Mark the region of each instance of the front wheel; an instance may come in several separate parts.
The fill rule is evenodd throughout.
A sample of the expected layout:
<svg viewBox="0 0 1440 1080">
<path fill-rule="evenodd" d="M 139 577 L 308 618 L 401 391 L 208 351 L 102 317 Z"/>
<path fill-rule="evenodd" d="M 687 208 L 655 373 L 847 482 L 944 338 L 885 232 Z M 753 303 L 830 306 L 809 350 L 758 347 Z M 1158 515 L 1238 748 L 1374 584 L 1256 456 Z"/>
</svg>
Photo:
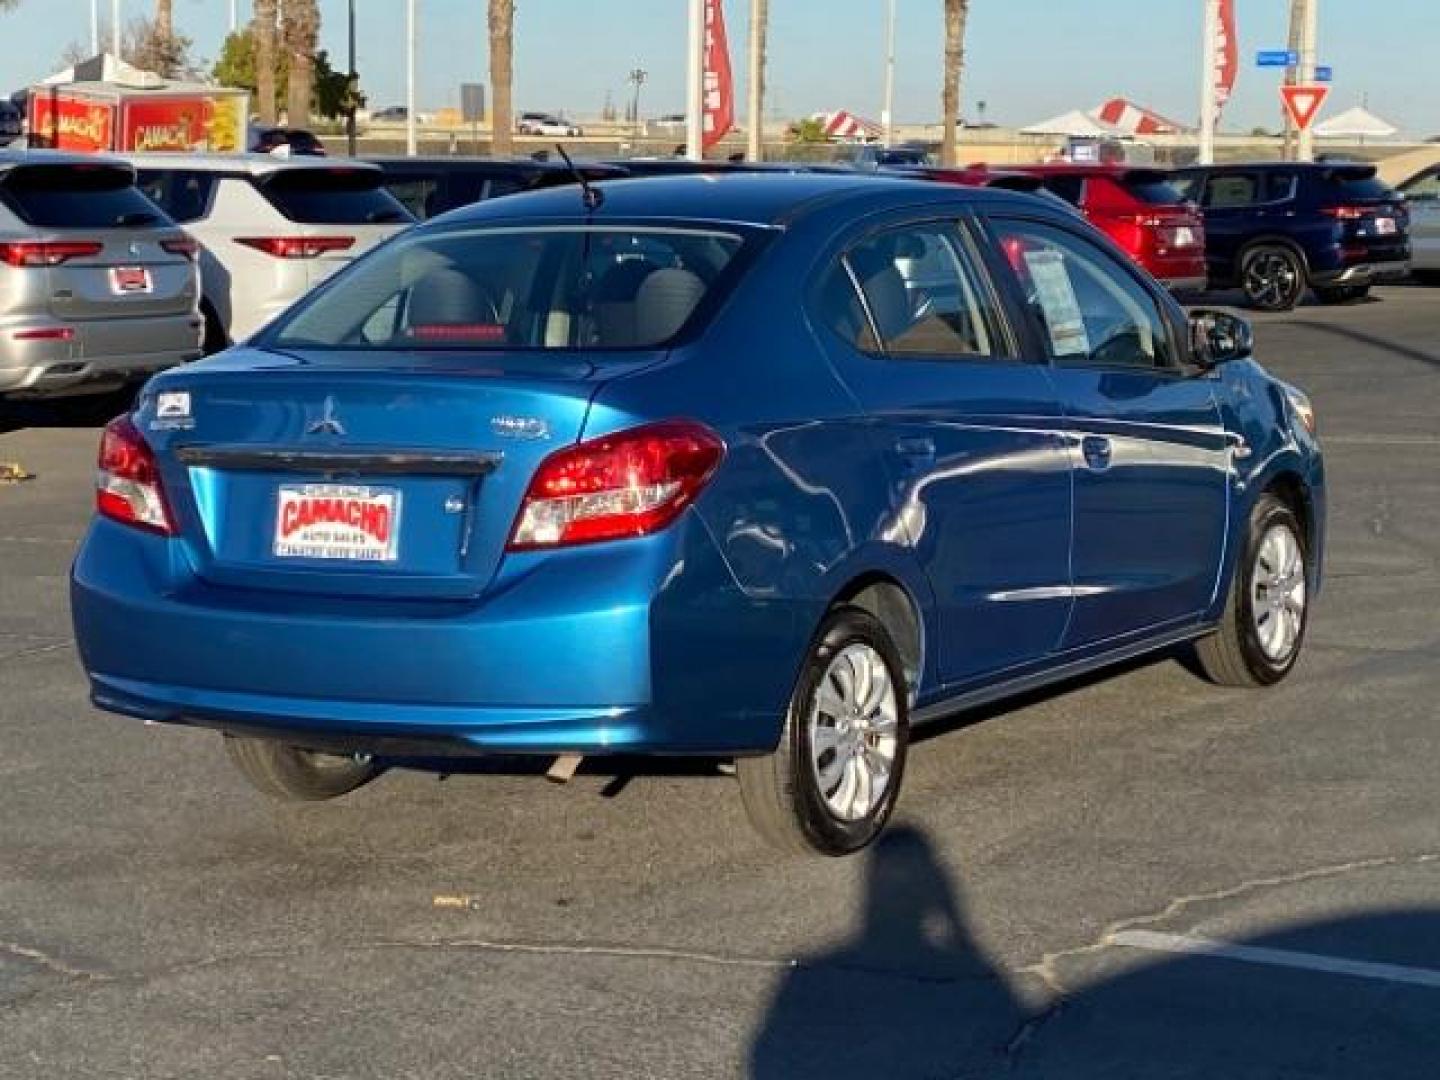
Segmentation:
<svg viewBox="0 0 1440 1080">
<path fill-rule="evenodd" d="M 224 742 L 228 757 L 241 774 L 258 790 L 274 798 L 290 801 L 321 801 L 341 796 L 367 783 L 378 774 L 379 768 L 372 760 L 318 752 L 287 745 L 274 740 L 225 735 Z"/>
<path fill-rule="evenodd" d="M 1309 562 L 1305 534 L 1294 512 L 1278 498 L 1268 493 L 1261 497 L 1251 515 L 1250 524 L 1223 617 L 1217 631 L 1196 643 L 1196 655 L 1205 674 L 1217 684 L 1252 688 L 1277 683 L 1291 671 L 1299 656 L 1307 627 L 1309 608 Z"/>
<path fill-rule="evenodd" d="M 1361 286 L 1343 286 L 1317 287 L 1315 291 L 1317 298 L 1322 304 L 1331 305 L 1336 305 L 1354 302 L 1364 299 L 1370 294 L 1371 288 L 1367 285 Z"/>
<path fill-rule="evenodd" d="M 855 608 L 838 608 L 822 624 L 791 701 L 779 745 L 771 755 L 739 759 L 736 766 L 743 802 L 753 826 L 773 845 L 790 851 L 838 856 L 864 849 L 880 832 L 895 806 L 909 744 L 908 702 L 903 663 L 885 627 L 869 613 Z"/>
<path fill-rule="evenodd" d="M 1258 245 L 1244 252 L 1241 265 L 1241 284 L 1250 305 L 1262 311 L 1281 312 L 1292 310 L 1299 302 L 1306 288 L 1306 275 L 1304 265 L 1299 255 L 1292 249 L 1279 245 Z"/>
</svg>

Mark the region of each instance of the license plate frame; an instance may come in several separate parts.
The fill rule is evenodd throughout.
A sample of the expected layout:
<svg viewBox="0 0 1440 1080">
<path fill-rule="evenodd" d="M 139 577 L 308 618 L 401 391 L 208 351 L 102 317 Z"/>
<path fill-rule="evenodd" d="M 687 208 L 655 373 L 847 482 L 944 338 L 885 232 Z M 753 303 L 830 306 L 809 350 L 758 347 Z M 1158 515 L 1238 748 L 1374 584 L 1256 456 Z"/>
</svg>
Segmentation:
<svg viewBox="0 0 1440 1080">
<path fill-rule="evenodd" d="M 1381 236 L 1395 236 L 1398 232 L 1398 224 L 1395 218 L 1386 216 L 1387 217 L 1377 217 L 1374 221 L 1374 227 L 1376 235 Z"/>
<path fill-rule="evenodd" d="M 142 266 L 114 266 L 109 269 L 109 280 L 112 293 L 119 296 L 152 294 L 154 290 L 153 278 L 148 267 Z"/>
<path fill-rule="evenodd" d="M 402 492 L 395 486 L 366 484 L 297 482 L 278 484 L 276 491 L 276 511 L 272 529 L 270 550 L 275 559 L 299 559 L 338 564 L 393 564 L 399 560 L 399 543 L 402 514 Z"/>
</svg>

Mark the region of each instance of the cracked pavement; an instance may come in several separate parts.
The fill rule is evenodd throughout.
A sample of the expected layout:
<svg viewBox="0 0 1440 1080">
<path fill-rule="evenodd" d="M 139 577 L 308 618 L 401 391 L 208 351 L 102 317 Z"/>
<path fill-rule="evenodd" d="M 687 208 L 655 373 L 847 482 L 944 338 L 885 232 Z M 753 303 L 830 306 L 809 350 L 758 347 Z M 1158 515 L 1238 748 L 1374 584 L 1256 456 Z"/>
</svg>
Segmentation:
<svg viewBox="0 0 1440 1080">
<path fill-rule="evenodd" d="M 564 789 L 498 762 L 453 773 L 397 772 L 335 804 L 289 807 L 264 801 L 231 772 L 212 733 L 148 727 L 91 711 L 70 641 L 64 573 L 88 512 L 95 426 L 53 408 L 0 411 L 0 460 L 20 459 L 38 478 L 0 492 L 0 1078 L 139 1077 L 994 1077 L 1432 1077 L 1440 1057 L 1440 990 L 1127 947 L 1122 932 L 1137 929 L 1433 971 L 1440 970 L 1440 502 L 1440 290 L 1394 288 L 1372 303 L 1258 319 L 1261 359 L 1314 396 L 1327 442 L 1331 490 L 1329 575 L 1300 668 L 1281 688 L 1259 694 L 1214 689 L 1172 657 L 929 727 L 913 751 L 893 834 L 869 855 L 842 863 L 773 856 L 749 833 L 732 780 L 704 766 L 641 770 L 622 784 L 588 769 Z"/>
</svg>

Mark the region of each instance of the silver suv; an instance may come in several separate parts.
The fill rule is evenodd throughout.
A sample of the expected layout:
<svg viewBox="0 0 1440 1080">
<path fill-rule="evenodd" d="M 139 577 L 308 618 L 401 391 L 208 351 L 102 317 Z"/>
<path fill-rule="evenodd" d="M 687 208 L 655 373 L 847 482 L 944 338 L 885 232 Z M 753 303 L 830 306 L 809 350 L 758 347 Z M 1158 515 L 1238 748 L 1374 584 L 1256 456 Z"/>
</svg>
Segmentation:
<svg viewBox="0 0 1440 1080">
<path fill-rule="evenodd" d="M 137 168 L 139 188 L 201 243 L 202 313 L 206 322 L 205 351 L 211 353 L 250 336 L 320 281 L 393 234 L 413 224 L 415 219 L 383 186 L 383 174 L 372 165 L 313 158 L 287 158 L 268 155 L 194 155 L 167 153 L 121 155 Z"/>
<path fill-rule="evenodd" d="M 195 243 L 135 187 L 132 167 L 110 159 L 50 152 L 0 150 L 0 396 L 51 396 L 108 391 L 156 371 L 199 357 L 202 342 Z"/>
</svg>

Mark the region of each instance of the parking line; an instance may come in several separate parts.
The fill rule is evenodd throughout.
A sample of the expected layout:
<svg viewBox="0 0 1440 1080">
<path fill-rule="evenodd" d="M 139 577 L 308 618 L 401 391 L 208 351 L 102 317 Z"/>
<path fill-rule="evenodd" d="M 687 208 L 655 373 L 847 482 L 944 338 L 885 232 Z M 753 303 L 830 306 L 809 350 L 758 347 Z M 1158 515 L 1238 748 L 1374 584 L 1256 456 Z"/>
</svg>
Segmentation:
<svg viewBox="0 0 1440 1080">
<path fill-rule="evenodd" d="M 1440 970 L 1407 967 L 1398 965 L 1357 961 L 1317 954 L 1239 945 L 1184 935 L 1138 930 L 1116 932 L 1107 939 L 1112 944 L 1151 951 L 1206 956 L 1236 961 L 1431 988 L 1440 990 Z"/>
<path fill-rule="evenodd" d="M 1323 437 L 1323 445 L 1390 446 L 1440 446 L 1440 438 L 1424 435 L 1397 435 L 1393 436 L 1373 435 L 1331 435 Z"/>
</svg>

